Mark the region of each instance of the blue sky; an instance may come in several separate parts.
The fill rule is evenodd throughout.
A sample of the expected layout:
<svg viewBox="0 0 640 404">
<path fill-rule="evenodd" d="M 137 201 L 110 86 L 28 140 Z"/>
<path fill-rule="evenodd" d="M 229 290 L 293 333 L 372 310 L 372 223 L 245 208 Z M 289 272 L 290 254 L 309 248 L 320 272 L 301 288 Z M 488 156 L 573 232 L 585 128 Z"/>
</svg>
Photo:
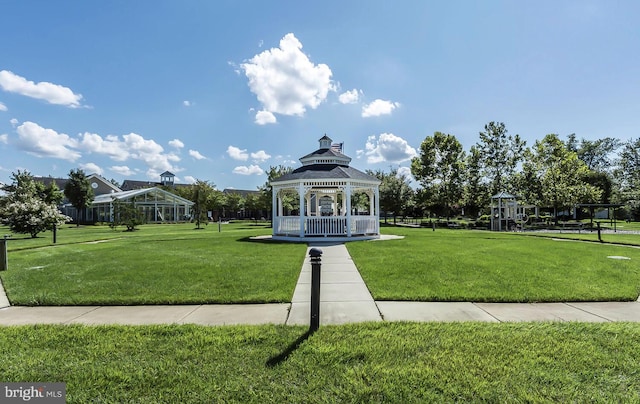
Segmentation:
<svg viewBox="0 0 640 404">
<path fill-rule="evenodd" d="M 530 144 L 550 133 L 594 139 L 610 136 L 625 140 L 639 137 L 640 114 L 640 2 L 579 0 L 522 2 L 514 1 L 271 1 L 9 1 L 0 2 L 0 182 L 10 182 L 11 173 L 21 169 L 40 176 L 66 177 L 71 169 L 80 168 L 120 182 L 126 179 L 157 180 L 163 170 L 174 172 L 179 182 L 210 181 L 219 188 L 254 189 L 265 182 L 269 166 L 299 166 L 298 158 L 316 149 L 323 134 L 343 144 L 356 169 L 406 169 L 425 137 L 439 131 L 455 135 L 468 151 L 488 121 L 504 122 L 510 134 L 518 134 Z"/>
</svg>

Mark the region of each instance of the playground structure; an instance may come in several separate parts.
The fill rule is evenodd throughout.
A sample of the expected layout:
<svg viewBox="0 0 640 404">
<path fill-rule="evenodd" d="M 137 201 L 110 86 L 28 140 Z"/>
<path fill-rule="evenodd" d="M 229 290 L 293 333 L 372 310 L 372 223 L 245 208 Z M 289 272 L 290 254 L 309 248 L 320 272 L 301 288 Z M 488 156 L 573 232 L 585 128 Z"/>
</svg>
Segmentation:
<svg viewBox="0 0 640 404">
<path fill-rule="evenodd" d="M 491 225 L 490 229 L 493 231 L 514 231 L 521 230 L 528 221 L 530 216 L 526 213 L 532 209 L 535 209 L 535 216 L 538 216 L 538 207 L 531 205 L 519 205 L 517 201 L 517 196 L 505 192 L 501 192 L 491 197 Z"/>
<path fill-rule="evenodd" d="M 491 214 L 490 229 L 493 231 L 520 231 L 533 228 L 548 227 L 549 223 L 540 222 L 539 209 L 536 205 L 522 205 L 518 203 L 517 196 L 505 192 L 501 192 L 491 197 Z M 616 218 L 612 211 L 625 205 L 622 204 L 577 204 L 568 212 L 561 213 L 566 217 L 569 216 L 573 218 L 573 221 L 555 221 L 556 225 L 560 224 L 562 229 L 574 229 L 581 230 L 584 228 L 594 229 L 594 212 L 599 211 L 598 219 L 609 221 L 614 231 L 616 231 Z M 578 209 L 588 209 L 590 212 L 590 223 L 585 224 L 578 220 Z M 558 213 L 554 211 L 554 215 Z"/>
</svg>

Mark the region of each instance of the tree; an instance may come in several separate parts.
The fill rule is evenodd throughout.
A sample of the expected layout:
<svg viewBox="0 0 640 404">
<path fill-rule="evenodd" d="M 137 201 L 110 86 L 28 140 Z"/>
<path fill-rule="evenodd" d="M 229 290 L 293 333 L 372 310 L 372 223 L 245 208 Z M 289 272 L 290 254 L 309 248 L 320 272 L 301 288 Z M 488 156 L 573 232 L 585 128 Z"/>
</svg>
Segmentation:
<svg viewBox="0 0 640 404">
<path fill-rule="evenodd" d="M 56 206 L 60 205 L 64 199 L 64 195 L 62 191 L 58 187 L 56 183 L 52 181 L 46 186 L 40 182 L 36 182 L 36 186 L 37 192 L 39 197 L 47 203 L 54 204 L 52 205 Z"/>
<path fill-rule="evenodd" d="M 480 142 L 476 144 L 480 155 L 480 164 L 483 174 L 488 179 L 490 195 L 494 195 L 502 191 L 513 191 L 509 185 L 509 179 L 513 178 L 519 163 L 522 160 L 524 148 L 527 144 L 517 134 L 514 136 L 509 135 L 504 123 L 497 123 L 493 121 L 484 126 L 485 131 L 480 133 Z"/>
<path fill-rule="evenodd" d="M 192 208 L 192 218 L 195 222 L 198 230 L 203 222 L 206 224 L 208 223 L 208 210 L 212 200 L 214 191 L 214 187 L 209 182 L 201 180 L 197 180 L 191 187 L 190 200 L 195 203 Z"/>
<path fill-rule="evenodd" d="M 480 164 L 481 160 L 481 156 L 480 152 L 476 146 L 472 146 L 466 158 L 465 174 L 464 179 L 463 203 L 468 215 L 475 218 L 483 209 L 489 205 L 491 195 L 482 175 L 482 169 Z"/>
<path fill-rule="evenodd" d="M 380 207 L 385 213 L 385 223 L 387 223 L 387 213 L 393 212 L 394 225 L 396 221 L 397 214 L 404 214 L 413 204 L 413 190 L 410 186 L 408 177 L 404 174 L 399 174 L 397 169 L 392 168 L 388 174 L 380 170 L 375 171 L 367 170 L 367 174 L 371 175 L 377 178 L 381 181 L 379 188 L 379 199 Z"/>
<path fill-rule="evenodd" d="M 34 239 L 38 234 L 55 226 L 61 225 L 72 219 L 60 213 L 55 203 L 51 201 L 47 201 L 38 194 L 38 189 L 45 189 L 42 187 L 38 186 L 29 172 L 25 171 L 19 171 L 12 174 L 13 183 L 2 188 L 6 193 L 5 197 L 0 198 L 0 218 L 14 233 L 28 234 Z"/>
<path fill-rule="evenodd" d="M 76 224 L 79 226 L 80 217 L 84 215 L 86 207 L 90 206 L 94 198 L 94 194 L 86 175 L 82 169 L 78 169 L 74 170 L 72 169 L 69 174 L 69 179 L 65 185 L 64 194 L 71 204 L 71 205 L 75 207 L 78 213 Z"/>
<path fill-rule="evenodd" d="M 540 203 L 553 208 L 556 213 L 556 223 L 557 221 L 557 210 L 569 208 L 578 203 L 594 203 L 601 197 L 602 191 L 598 188 L 586 182 L 585 179 L 590 171 L 584 162 L 578 158 L 577 153 L 568 150 L 566 146 L 556 134 L 549 134 L 541 141 L 536 141 L 532 153 L 532 166 L 540 183 L 541 193 L 541 199 Z"/>
<path fill-rule="evenodd" d="M 260 203 L 259 196 L 251 193 L 248 193 L 245 198 L 244 205 L 246 210 L 249 212 L 256 223 L 259 217 L 260 209 Z"/>
<path fill-rule="evenodd" d="M 640 138 L 635 140 L 632 139 L 623 144 L 622 149 L 619 155 L 618 168 L 613 172 L 619 187 L 618 199 L 630 205 L 632 213 L 636 219 L 640 216 Z"/>
<path fill-rule="evenodd" d="M 135 198 L 133 198 L 129 201 L 122 201 L 112 197 L 113 202 L 112 203 L 113 208 L 112 219 L 110 226 L 114 229 L 120 225 L 125 225 L 128 232 L 136 230 L 136 227 L 145 223 L 145 217 L 143 212 L 135 206 Z"/>
<path fill-rule="evenodd" d="M 244 199 L 240 193 L 235 192 L 231 191 L 225 195 L 225 205 L 226 213 L 232 216 L 229 217 L 236 217 L 237 213 L 240 211 L 244 204 Z"/>
<path fill-rule="evenodd" d="M 280 165 L 276 167 L 271 166 L 267 174 L 268 177 L 266 182 L 262 186 L 258 187 L 258 191 L 260 191 L 259 202 L 259 206 L 266 211 L 271 213 L 269 216 L 273 219 L 272 204 L 273 196 L 271 182 L 275 179 L 292 172 L 294 168 Z M 291 209 L 294 204 L 293 196 L 284 195 L 282 199 L 284 209 Z"/>
<path fill-rule="evenodd" d="M 429 199 L 430 205 L 438 207 L 443 213 L 448 218 L 454 205 L 459 204 L 463 196 L 463 183 L 465 154 L 461 144 L 454 135 L 435 132 L 433 136 L 427 136 L 421 144 L 419 156 L 412 159 L 411 166 L 411 172 L 415 179 L 421 183 Z"/>
<path fill-rule="evenodd" d="M 586 163 L 588 170 L 600 172 L 609 172 L 612 166 L 612 154 L 620 148 L 621 144 L 620 140 L 609 137 L 595 140 L 588 140 L 583 138 L 578 142 L 575 134 L 570 134 L 566 143 L 568 150 L 576 153 L 579 159 Z"/>
</svg>

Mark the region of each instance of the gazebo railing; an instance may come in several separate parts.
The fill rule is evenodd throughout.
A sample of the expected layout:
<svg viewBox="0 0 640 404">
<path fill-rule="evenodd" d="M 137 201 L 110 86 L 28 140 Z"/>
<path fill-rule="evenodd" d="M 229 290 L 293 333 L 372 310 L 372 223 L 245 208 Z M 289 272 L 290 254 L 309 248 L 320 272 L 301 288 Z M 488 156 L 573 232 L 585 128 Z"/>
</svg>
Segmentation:
<svg viewBox="0 0 640 404">
<path fill-rule="evenodd" d="M 304 236 L 347 236 L 347 217 L 343 216 L 332 216 L 328 217 L 304 217 Z M 351 235 L 377 234 L 378 233 L 376 216 L 352 216 L 350 221 Z M 274 234 L 288 235 L 293 236 L 299 236 L 300 232 L 300 217 L 296 216 L 285 216 L 274 218 Z"/>
<path fill-rule="evenodd" d="M 298 235 L 300 231 L 300 218 L 296 216 L 285 216 L 281 217 L 275 217 L 273 225 L 275 234 Z"/>
<path fill-rule="evenodd" d="M 306 217 L 305 235 L 313 236 L 334 235 L 347 235 L 346 217 Z"/>
<path fill-rule="evenodd" d="M 351 230 L 352 234 L 378 234 L 378 226 L 377 228 L 378 221 L 376 217 L 372 216 L 357 216 L 351 218 L 351 222 L 352 226 Z"/>
</svg>

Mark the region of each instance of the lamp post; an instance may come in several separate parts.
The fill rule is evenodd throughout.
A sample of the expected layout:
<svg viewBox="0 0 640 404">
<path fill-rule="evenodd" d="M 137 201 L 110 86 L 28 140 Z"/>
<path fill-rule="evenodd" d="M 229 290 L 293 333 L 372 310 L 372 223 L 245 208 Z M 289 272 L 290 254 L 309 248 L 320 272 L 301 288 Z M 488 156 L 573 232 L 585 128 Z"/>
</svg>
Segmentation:
<svg viewBox="0 0 640 404">
<path fill-rule="evenodd" d="M 1 240 L 0 238 L 0 271 L 8 270 L 8 261 L 7 244 L 7 240 L 12 236 L 9 234 L 5 234 Z"/>
<path fill-rule="evenodd" d="M 310 331 L 313 332 L 318 330 L 320 322 L 320 278 L 321 260 L 322 250 L 318 248 L 311 248 L 309 253 L 311 258 L 312 273 L 311 286 L 311 299 L 310 322 Z"/>
</svg>

